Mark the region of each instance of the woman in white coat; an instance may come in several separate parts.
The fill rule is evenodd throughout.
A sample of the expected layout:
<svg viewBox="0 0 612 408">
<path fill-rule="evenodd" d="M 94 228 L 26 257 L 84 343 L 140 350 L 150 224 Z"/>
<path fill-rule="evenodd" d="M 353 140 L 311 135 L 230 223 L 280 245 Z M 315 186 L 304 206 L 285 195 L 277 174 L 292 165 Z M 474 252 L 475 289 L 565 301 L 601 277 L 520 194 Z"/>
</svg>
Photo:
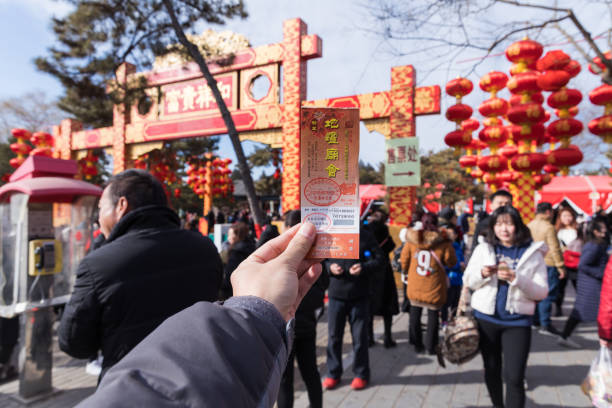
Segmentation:
<svg viewBox="0 0 612 408">
<path fill-rule="evenodd" d="M 510 206 L 503 206 L 494 211 L 491 217 L 485 241 L 477 246 L 464 273 L 464 284 L 474 291 L 470 302 L 480 331 L 480 349 L 483 359 L 485 371 L 485 381 L 494 407 L 524 407 L 525 403 L 524 379 L 531 342 L 531 325 L 536 302 L 545 298 L 548 292 L 547 273 L 544 257 L 547 247 L 543 242 L 532 242 L 530 231 L 523 222 L 517 210 Z M 502 369 L 506 387 L 506 396 L 504 404 L 503 392 Z"/>
</svg>

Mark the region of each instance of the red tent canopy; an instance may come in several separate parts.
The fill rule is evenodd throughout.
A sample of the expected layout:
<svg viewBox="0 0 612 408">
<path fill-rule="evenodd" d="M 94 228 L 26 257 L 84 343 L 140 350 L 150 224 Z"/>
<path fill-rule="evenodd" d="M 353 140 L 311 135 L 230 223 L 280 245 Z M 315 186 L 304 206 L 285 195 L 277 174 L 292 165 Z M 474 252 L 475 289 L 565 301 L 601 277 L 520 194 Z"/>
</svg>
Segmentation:
<svg viewBox="0 0 612 408">
<path fill-rule="evenodd" d="M 373 184 L 369 185 L 359 185 L 359 195 L 361 202 L 360 214 L 363 215 L 368 209 L 369 204 L 374 200 L 384 198 L 386 192 L 385 185 L 379 184 Z"/>
<path fill-rule="evenodd" d="M 607 212 L 612 211 L 612 177 L 606 176 L 566 176 L 564 177 L 554 177 L 550 183 L 544 186 L 542 190 L 537 195 L 536 202 L 549 202 L 555 206 L 565 200 L 577 213 L 591 215 L 600 208 Z"/>
</svg>

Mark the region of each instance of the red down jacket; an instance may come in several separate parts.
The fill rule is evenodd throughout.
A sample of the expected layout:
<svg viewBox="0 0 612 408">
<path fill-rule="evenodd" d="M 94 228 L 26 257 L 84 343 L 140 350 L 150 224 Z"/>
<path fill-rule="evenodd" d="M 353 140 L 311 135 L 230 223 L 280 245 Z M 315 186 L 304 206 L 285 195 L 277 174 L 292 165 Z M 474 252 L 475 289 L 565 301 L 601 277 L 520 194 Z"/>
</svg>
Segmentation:
<svg viewBox="0 0 612 408">
<path fill-rule="evenodd" d="M 604 273 L 600 298 L 600 302 L 598 316 L 598 333 L 600 338 L 605 340 L 612 341 L 612 256 L 606 266 Z"/>
</svg>

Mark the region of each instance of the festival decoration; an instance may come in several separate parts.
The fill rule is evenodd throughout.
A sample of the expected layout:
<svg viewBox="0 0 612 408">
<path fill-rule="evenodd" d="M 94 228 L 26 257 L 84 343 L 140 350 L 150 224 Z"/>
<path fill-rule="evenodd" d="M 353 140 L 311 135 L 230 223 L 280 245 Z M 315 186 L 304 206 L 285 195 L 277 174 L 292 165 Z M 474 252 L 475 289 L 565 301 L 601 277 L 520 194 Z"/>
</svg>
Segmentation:
<svg viewBox="0 0 612 408">
<path fill-rule="evenodd" d="M 18 156 L 9 160 L 9 164 L 14 168 L 21 166 L 32 149 L 30 145 L 25 142 L 31 138 L 31 134 L 28 130 L 19 128 L 11 128 L 11 134 L 18 140 L 9 146 L 12 151 Z"/>
<path fill-rule="evenodd" d="M 98 174 L 97 161 L 98 163 L 98 156 L 94 155 L 92 150 L 88 150 L 86 156 L 78 160 L 79 169 L 79 173 L 85 180 L 90 180 Z"/>
<path fill-rule="evenodd" d="M 52 149 L 54 141 L 53 136 L 48 133 L 44 132 L 35 132 L 32 136 L 30 140 L 35 147 L 30 153 L 31 156 L 39 156 L 52 157 L 53 154 Z"/>
<path fill-rule="evenodd" d="M 492 71 L 481 78 L 479 85 L 482 90 L 491 94 L 490 99 L 484 101 L 478 108 L 480 114 L 486 118 L 483 122 L 484 127 L 479 133 L 479 139 L 491 149 L 491 156 L 481 157 L 478 161 L 478 166 L 485 174 L 483 179 L 494 191 L 503 183 L 497 179 L 496 174 L 504 171 L 507 167 L 507 161 L 506 157 L 498 154 L 498 148 L 504 144 L 508 138 L 508 132 L 501 118 L 506 115 L 509 105 L 507 101 L 501 98 L 497 97 L 497 92 L 504 88 L 508 82 L 508 78 L 503 72 Z"/>
<path fill-rule="evenodd" d="M 594 119 L 589 122 L 588 127 L 590 132 L 602 138 L 605 143 L 612 143 L 612 85 L 605 84 L 596 88 L 589 93 L 589 98 L 592 103 L 599 106 L 604 106 L 604 115 Z"/>
<path fill-rule="evenodd" d="M 203 160 L 194 160 L 189 166 L 186 172 L 188 176 L 187 180 L 187 184 L 195 193 L 199 198 L 204 199 L 204 214 L 208 213 L 212 207 L 212 200 L 215 198 L 231 196 L 234 191 L 234 187 L 233 182 L 230 176 L 232 171 L 228 167 L 232 162 L 230 158 L 222 159 L 218 158 L 207 152 Z"/>
<path fill-rule="evenodd" d="M 456 98 L 456 104 L 450 106 L 446 112 L 446 118 L 456 124 L 456 129 L 445 136 L 444 140 L 446 144 L 454 148 L 457 156 L 461 153 L 461 148 L 467 147 L 471 142 L 471 130 L 462 128 L 462 123 L 470 118 L 473 112 L 472 108 L 468 105 L 461 103 L 462 98 L 473 90 L 473 85 L 471 81 L 465 78 L 457 78 L 450 81 L 446 86 L 446 93 Z"/>
</svg>

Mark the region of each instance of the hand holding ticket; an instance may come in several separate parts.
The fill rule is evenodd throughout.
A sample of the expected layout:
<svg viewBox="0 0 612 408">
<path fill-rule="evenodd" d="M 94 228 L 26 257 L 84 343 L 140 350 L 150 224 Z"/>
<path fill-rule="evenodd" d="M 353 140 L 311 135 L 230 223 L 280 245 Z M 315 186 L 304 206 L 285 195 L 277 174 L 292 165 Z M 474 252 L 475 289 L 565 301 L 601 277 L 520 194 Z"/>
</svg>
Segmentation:
<svg viewBox="0 0 612 408">
<path fill-rule="evenodd" d="M 359 258 L 359 230 L 360 218 L 358 157 L 359 153 L 359 110 L 352 108 L 302 108 L 300 136 L 301 180 L 301 213 L 302 221 L 314 224 L 317 232 L 317 238 L 308 258 L 336 258 L 355 259 Z"/>
</svg>

